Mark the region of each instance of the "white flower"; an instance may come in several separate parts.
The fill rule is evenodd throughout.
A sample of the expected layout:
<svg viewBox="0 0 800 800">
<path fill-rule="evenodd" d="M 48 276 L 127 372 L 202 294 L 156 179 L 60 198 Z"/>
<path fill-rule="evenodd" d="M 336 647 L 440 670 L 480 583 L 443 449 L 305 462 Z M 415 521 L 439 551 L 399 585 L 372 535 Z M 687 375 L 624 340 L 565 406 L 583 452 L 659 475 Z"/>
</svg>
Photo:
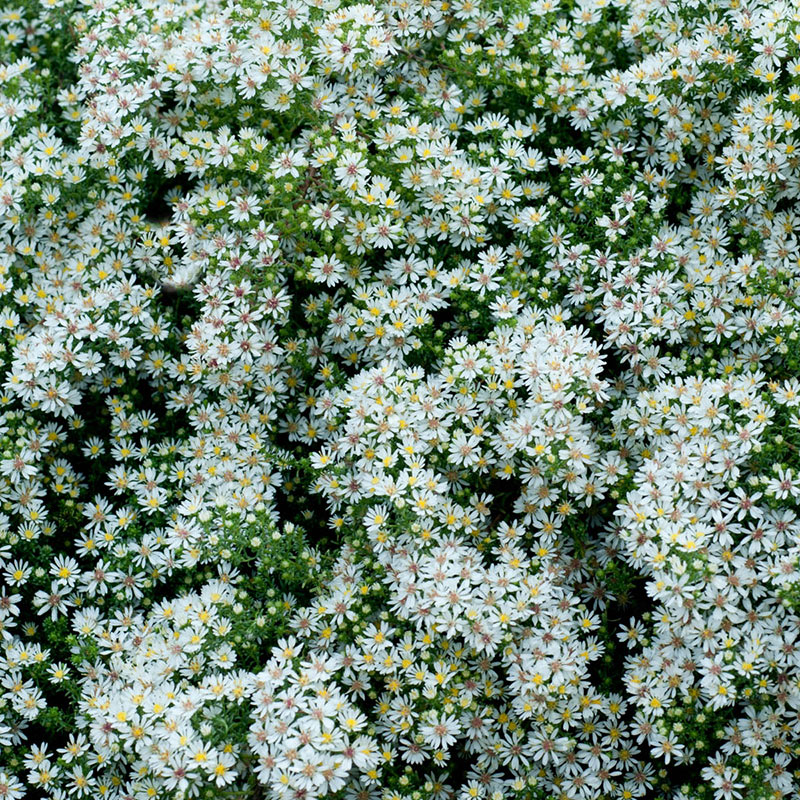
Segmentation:
<svg viewBox="0 0 800 800">
<path fill-rule="evenodd" d="M 319 256 L 313 260 L 309 269 L 309 276 L 317 282 L 322 283 L 328 286 L 333 286 L 344 277 L 346 265 L 335 255 L 329 256 Z"/>
<path fill-rule="evenodd" d="M 458 720 L 455 716 L 445 715 L 438 715 L 433 713 L 428 724 L 421 726 L 420 732 L 428 745 L 437 748 L 445 748 L 449 747 L 457 741 L 457 736 L 461 731 L 461 727 Z"/>
<path fill-rule="evenodd" d="M 300 168 L 307 166 L 307 161 L 303 155 L 299 152 L 294 150 L 285 150 L 274 158 L 270 166 L 271 172 L 274 177 L 282 177 L 286 175 L 295 178 L 299 176 L 300 172 Z"/>
</svg>

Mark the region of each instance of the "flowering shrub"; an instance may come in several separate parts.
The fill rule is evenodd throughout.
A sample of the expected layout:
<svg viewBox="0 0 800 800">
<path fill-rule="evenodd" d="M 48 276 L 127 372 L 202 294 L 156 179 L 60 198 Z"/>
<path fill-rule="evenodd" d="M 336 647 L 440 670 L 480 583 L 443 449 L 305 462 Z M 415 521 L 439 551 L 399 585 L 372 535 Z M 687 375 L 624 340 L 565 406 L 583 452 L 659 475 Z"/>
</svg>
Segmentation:
<svg viewBox="0 0 800 800">
<path fill-rule="evenodd" d="M 639 0 L 199 0 L 18 0 L 0 11 L 0 529 L 0 798 L 372 800 L 779 800 L 800 794 L 800 213 L 800 12 L 795 2 L 735 0 L 709 3 Z"/>
</svg>

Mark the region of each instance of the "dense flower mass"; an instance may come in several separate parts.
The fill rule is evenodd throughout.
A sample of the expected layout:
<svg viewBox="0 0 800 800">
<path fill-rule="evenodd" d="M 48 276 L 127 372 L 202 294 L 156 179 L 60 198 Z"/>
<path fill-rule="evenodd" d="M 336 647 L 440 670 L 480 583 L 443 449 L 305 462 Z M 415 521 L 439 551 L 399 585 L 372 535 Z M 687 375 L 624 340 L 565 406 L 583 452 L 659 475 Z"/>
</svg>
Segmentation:
<svg viewBox="0 0 800 800">
<path fill-rule="evenodd" d="M 0 9 L 0 681 L 0 800 L 235 798 L 239 800 L 777 800 L 800 797 L 800 3 L 794 0 L 190 0 L 18 0 Z"/>
</svg>

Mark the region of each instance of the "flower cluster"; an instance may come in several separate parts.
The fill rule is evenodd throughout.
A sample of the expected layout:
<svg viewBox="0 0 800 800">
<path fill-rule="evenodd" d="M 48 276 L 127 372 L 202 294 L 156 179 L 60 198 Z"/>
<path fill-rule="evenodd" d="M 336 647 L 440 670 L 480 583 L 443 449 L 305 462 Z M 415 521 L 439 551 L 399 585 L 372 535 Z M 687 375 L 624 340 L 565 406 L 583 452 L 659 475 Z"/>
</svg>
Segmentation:
<svg viewBox="0 0 800 800">
<path fill-rule="evenodd" d="M 0 11 L 0 330 L 0 798 L 248 798 L 374 800 L 780 800 L 800 793 L 800 202 L 800 10 L 784 0 L 673 0 L 287 0 L 21 0 Z"/>
</svg>

